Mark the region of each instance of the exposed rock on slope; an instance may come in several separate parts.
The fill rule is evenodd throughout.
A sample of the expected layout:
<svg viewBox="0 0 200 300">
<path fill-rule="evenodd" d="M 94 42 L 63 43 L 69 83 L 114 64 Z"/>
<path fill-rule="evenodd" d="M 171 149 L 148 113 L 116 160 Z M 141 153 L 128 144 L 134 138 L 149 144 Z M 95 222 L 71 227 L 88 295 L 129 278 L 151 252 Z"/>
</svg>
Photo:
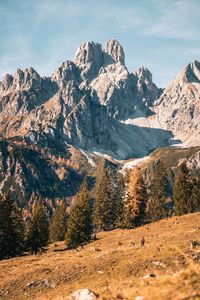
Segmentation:
<svg viewBox="0 0 200 300">
<path fill-rule="evenodd" d="M 12 142 L 2 141 L 4 142 L 0 142 L 0 175 L 1 173 L 0 189 L 2 193 L 9 191 L 12 195 L 22 207 L 30 205 L 29 200 L 31 197 L 32 193 L 39 195 L 47 199 L 66 198 L 75 194 L 78 188 L 82 177 L 77 170 L 73 168 L 68 164 L 66 164 L 66 160 L 58 159 L 60 158 L 49 154 L 45 154 L 41 149 L 35 149 L 19 141 L 17 144 Z"/>
<path fill-rule="evenodd" d="M 107 42 L 105 52 L 98 43 L 88 42 L 79 47 L 74 62 L 66 61 L 54 72 L 51 78 L 41 78 L 34 69 L 18 70 L 14 77 L 7 75 L 1 84 L 0 107 L 0 132 L 4 138 L 12 138 L 19 136 L 26 139 L 35 144 L 44 143 L 44 139 L 58 141 L 65 147 L 66 143 L 92 151 L 97 150 L 123 160 L 128 157 L 145 155 L 155 147 L 168 144 L 171 137 L 169 133 L 161 130 L 157 131 L 133 126 L 128 126 L 121 124 L 114 119 L 123 120 L 134 114 L 146 114 L 148 109 L 141 100 L 144 95 L 137 88 L 138 77 L 144 85 L 149 84 L 150 75 L 141 77 L 129 73 L 124 64 L 124 50 L 116 40 L 112 39 Z"/>
<path fill-rule="evenodd" d="M 30 150 L 35 152 L 36 158 L 46 154 L 45 161 L 53 157 L 53 163 L 62 158 L 68 165 L 70 154 L 73 161 L 74 156 L 69 149 L 76 149 L 76 161 L 81 160 L 86 152 L 92 153 L 97 152 L 101 155 L 109 155 L 115 159 L 123 159 L 145 156 L 155 148 L 171 144 L 172 133 L 188 141 L 200 142 L 199 127 L 200 64 L 196 61 L 186 67 L 164 91 L 160 97 L 154 109 L 157 115 L 152 111 L 155 101 L 159 96 L 161 91 L 153 82 L 151 72 L 143 67 L 130 74 L 125 65 L 125 56 L 122 46 L 114 39 L 110 39 L 103 50 L 99 43 L 89 42 L 85 43 L 80 46 L 75 57 L 74 62 L 66 61 L 48 78 L 42 78 L 32 67 L 23 71 L 19 69 L 13 76 L 7 74 L 0 84 L 0 135 L 3 141 L 7 141 L 13 151 L 9 152 L 8 158 L 12 161 L 11 153 L 15 153 L 24 157 L 24 150 L 32 156 Z M 10 182 L 14 182 L 17 175 L 17 168 L 3 162 L 0 168 L 2 184 L 11 189 L 12 184 L 5 184 L 8 176 Z M 53 179 L 52 186 L 60 184 L 52 172 L 56 172 L 57 165 L 52 163 L 50 173 Z M 40 165 L 34 165 L 35 171 L 32 173 L 42 172 Z M 20 181 L 27 177 L 24 172 L 20 172 Z M 78 172 L 78 178 L 82 171 L 78 167 L 74 173 Z M 153 117 L 159 125 L 153 127 Z M 19 143 L 23 144 L 23 149 L 15 151 L 19 147 Z M 143 124 L 137 123 L 137 119 L 144 119 Z M 22 188 L 23 191 L 31 189 L 29 183 L 27 188 Z M 30 163 L 23 158 L 23 165 Z M 63 194 L 67 195 L 69 191 L 65 190 Z M 42 193 L 40 187 L 37 193 Z M 3 185 L 1 190 L 5 191 Z M 10 173 L 10 169 L 15 170 Z"/>
<path fill-rule="evenodd" d="M 160 96 L 162 89 L 158 89 L 156 85 L 153 83 L 152 78 L 152 74 L 147 68 L 141 67 L 143 68 L 140 68 L 135 71 L 135 75 L 137 79 L 137 82 L 138 98 L 143 100 L 141 101 L 148 107 L 154 106 L 153 105 L 155 100 Z"/>
<path fill-rule="evenodd" d="M 185 142 L 189 146 L 195 145 L 199 145 L 200 137 L 200 126 L 199 122 L 200 114 L 200 64 L 198 61 L 194 61 L 186 66 L 175 78 L 164 90 L 163 93 L 157 102 L 155 107 L 155 111 L 158 115 L 160 124 L 164 129 L 171 130 L 175 135 Z"/>
<path fill-rule="evenodd" d="M 106 44 L 105 52 L 113 58 L 114 62 L 119 62 L 123 65 L 125 65 L 125 56 L 124 51 L 122 47 L 117 40 L 113 39 L 110 39 Z"/>
<path fill-rule="evenodd" d="M 74 61 L 76 65 L 81 71 L 81 75 L 84 80 L 86 80 L 90 81 L 96 76 L 97 76 L 99 70 L 103 63 L 103 53 L 101 45 L 97 43 L 91 42 L 87 42 L 83 44 L 78 48 Z"/>
<path fill-rule="evenodd" d="M 100 69 L 99 76 L 90 83 L 97 93 L 99 100 L 101 104 L 106 106 L 108 114 L 113 117 L 119 120 L 123 120 L 134 114 L 136 110 L 137 100 L 135 90 L 136 83 L 136 79 L 134 75 L 129 73 L 126 67 L 118 62 L 118 63 L 108 65 L 107 67 L 103 67 Z"/>
</svg>

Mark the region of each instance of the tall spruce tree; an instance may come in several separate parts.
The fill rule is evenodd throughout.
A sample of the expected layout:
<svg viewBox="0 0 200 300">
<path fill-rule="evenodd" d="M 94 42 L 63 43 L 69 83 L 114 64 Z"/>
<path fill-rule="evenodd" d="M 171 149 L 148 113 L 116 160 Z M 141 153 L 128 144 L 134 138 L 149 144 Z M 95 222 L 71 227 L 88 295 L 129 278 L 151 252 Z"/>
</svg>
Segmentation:
<svg viewBox="0 0 200 300">
<path fill-rule="evenodd" d="M 124 207 L 125 189 L 125 183 L 124 178 L 122 174 L 119 174 L 117 177 L 117 182 L 115 186 L 114 201 L 114 209 L 115 217 L 114 215 L 115 221 L 115 227 L 118 228 L 123 228 L 124 226 Z"/>
<path fill-rule="evenodd" d="M 64 240 L 65 236 L 67 219 L 66 205 L 65 204 L 63 200 L 62 203 L 58 206 L 56 208 L 53 214 L 52 221 L 50 225 L 50 232 L 49 240 L 52 242 L 60 241 Z"/>
<path fill-rule="evenodd" d="M 27 250 L 30 250 L 32 254 L 36 254 L 39 252 L 44 252 L 48 243 L 49 237 L 49 226 L 48 217 L 43 206 L 42 201 L 37 199 L 36 204 L 31 222 L 30 222 L 26 236 L 26 244 Z"/>
<path fill-rule="evenodd" d="M 142 175 L 139 170 L 138 168 L 134 168 L 134 169 L 130 171 L 129 175 L 128 186 L 128 193 L 125 205 L 124 216 L 124 227 L 131 228 L 133 228 L 141 225 L 145 223 L 146 217 L 147 193 L 146 185 L 145 184 Z"/>
<path fill-rule="evenodd" d="M 115 208 L 114 197 L 115 197 L 113 181 L 110 173 L 111 173 L 109 169 L 105 169 L 103 174 L 97 187 L 96 197 L 96 201 L 95 201 L 93 218 L 96 228 L 100 230 L 109 230 L 114 228 L 115 224 L 116 217 L 115 216 Z"/>
<path fill-rule="evenodd" d="M 5 258 L 11 257 L 22 254 L 24 250 L 24 224 L 22 214 L 21 212 L 14 201 L 10 196 L 11 195 L 7 194 L 0 198 L 0 259 Z"/>
<path fill-rule="evenodd" d="M 166 205 L 166 200 L 168 196 L 169 190 L 169 186 L 170 186 L 168 181 L 166 169 L 162 162 L 158 161 L 157 161 L 154 167 L 153 173 L 150 186 L 150 191 L 148 203 L 148 217 L 149 221 L 157 221 L 162 219 L 168 216 L 168 213 Z"/>
<path fill-rule="evenodd" d="M 200 181 L 199 177 L 195 176 L 192 176 L 191 180 L 192 188 L 190 200 L 191 204 L 191 207 L 189 212 L 196 212 L 200 211 Z"/>
<path fill-rule="evenodd" d="M 189 170 L 187 167 L 186 162 L 183 162 L 178 168 L 177 173 L 175 178 L 174 189 L 174 199 L 175 211 L 176 215 L 183 215 L 185 214 L 194 212 L 198 210 L 199 203 L 199 199 L 200 193 L 199 184 L 198 179 L 190 175 Z"/>
<path fill-rule="evenodd" d="M 81 244 L 90 240 L 91 239 L 92 231 L 92 215 L 91 206 L 89 202 L 89 196 L 87 180 L 84 180 L 80 188 L 80 190 L 76 197 L 74 205 L 71 210 L 70 216 L 67 222 L 67 227 L 65 239 L 65 242 L 68 248 L 74 248 Z"/>
</svg>

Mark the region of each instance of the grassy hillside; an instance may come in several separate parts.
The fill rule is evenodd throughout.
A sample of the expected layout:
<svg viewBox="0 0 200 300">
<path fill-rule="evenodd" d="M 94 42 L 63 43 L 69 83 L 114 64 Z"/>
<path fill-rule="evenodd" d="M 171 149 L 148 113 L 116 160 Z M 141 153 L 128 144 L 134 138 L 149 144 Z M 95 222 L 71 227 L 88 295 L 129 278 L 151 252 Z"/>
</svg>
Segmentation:
<svg viewBox="0 0 200 300">
<path fill-rule="evenodd" d="M 57 251 L 64 249 L 64 243 L 51 244 L 46 254 L 35 256 L 28 256 L 6 260 L 0 262 L 0 299 L 12 299 L 21 300 L 26 299 L 55 300 L 64 299 L 72 292 L 80 288 L 89 288 L 99 294 L 101 299 L 135 299 L 136 296 L 144 296 L 144 299 L 200 299 L 200 246 L 190 250 L 190 245 L 192 240 L 200 241 L 200 213 L 196 213 L 177 218 L 176 217 L 132 230 L 116 230 L 108 232 L 103 232 L 98 234 L 98 240 L 87 245 L 83 249 L 64 251 Z M 144 248 L 140 248 L 140 238 L 144 235 L 146 239 L 146 244 Z M 143 279 L 143 277 L 149 273 L 153 273 L 157 276 L 154 278 Z"/>
</svg>

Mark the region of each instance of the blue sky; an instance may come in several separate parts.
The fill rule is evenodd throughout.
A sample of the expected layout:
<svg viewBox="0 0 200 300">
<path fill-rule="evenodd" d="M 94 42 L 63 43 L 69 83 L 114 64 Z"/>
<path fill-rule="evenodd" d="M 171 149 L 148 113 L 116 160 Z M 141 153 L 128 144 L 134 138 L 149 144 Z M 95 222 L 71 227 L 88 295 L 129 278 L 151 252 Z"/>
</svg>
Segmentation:
<svg viewBox="0 0 200 300">
<path fill-rule="evenodd" d="M 63 61 L 68 59 L 73 60 L 78 46 L 83 42 L 92 40 L 100 43 L 104 46 L 107 40 L 112 37 L 117 38 L 124 48 L 126 56 L 126 65 L 131 72 L 142 65 L 148 67 L 153 74 L 154 81 L 160 86 L 165 86 L 181 68 L 194 59 L 200 60 L 200 0 L 75 0 L 0 0 L 0 79 L 6 73 L 14 73 L 17 67 L 24 68 L 32 66 L 43 76 L 49 76 Z"/>
</svg>

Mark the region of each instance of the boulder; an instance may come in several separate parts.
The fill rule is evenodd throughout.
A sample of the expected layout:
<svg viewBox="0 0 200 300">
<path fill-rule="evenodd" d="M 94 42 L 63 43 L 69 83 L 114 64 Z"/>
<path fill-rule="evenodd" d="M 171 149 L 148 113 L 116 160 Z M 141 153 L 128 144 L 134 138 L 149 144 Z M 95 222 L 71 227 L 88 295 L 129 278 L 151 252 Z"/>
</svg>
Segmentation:
<svg viewBox="0 0 200 300">
<path fill-rule="evenodd" d="M 158 277 L 155 275 L 157 274 L 151 273 L 147 274 L 147 275 L 143 277 L 143 279 L 154 278 Z"/>
<path fill-rule="evenodd" d="M 86 288 L 84 289 L 80 289 L 71 294 L 70 296 L 65 299 L 67 300 L 96 300 L 98 297 L 99 296 L 95 293 Z"/>
</svg>

